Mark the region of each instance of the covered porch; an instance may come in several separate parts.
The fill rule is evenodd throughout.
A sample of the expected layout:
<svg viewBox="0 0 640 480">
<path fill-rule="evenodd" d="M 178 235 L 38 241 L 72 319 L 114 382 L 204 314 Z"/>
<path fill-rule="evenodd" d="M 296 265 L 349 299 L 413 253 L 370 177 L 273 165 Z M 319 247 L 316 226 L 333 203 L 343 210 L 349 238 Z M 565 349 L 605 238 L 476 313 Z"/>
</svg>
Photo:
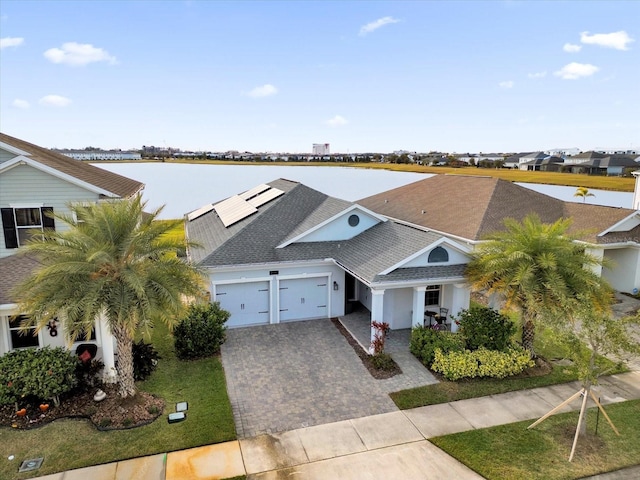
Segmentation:
<svg viewBox="0 0 640 480">
<path fill-rule="evenodd" d="M 390 330 L 385 343 L 385 352 L 389 354 L 402 370 L 402 374 L 388 379 L 378 381 L 388 393 L 430 384 L 438 383 L 438 381 L 424 365 L 414 356 L 409 352 L 409 345 L 411 333 L 411 328 Z M 365 352 L 369 352 L 371 314 L 364 306 L 358 305 L 351 313 L 337 318 Z"/>
</svg>

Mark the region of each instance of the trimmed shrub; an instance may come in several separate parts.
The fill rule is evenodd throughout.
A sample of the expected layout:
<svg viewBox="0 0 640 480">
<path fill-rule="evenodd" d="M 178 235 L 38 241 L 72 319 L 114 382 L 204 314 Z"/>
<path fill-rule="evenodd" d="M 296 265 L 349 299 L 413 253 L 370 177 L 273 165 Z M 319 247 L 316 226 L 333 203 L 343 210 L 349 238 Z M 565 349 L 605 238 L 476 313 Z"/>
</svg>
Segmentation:
<svg viewBox="0 0 640 480">
<path fill-rule="evenodd" d="M 520 373 L 527 368 L 532 367 L 536 364 L 530 357 L 529 352 L 521 348 L 511 348 L 503 352 L 481 348 L 475 351 L 466 350 L 462 352 L 452 351 L 445 353 L 440 349 L 436 350 L 432 369 L 440 373 L 449 380 L 457 380 L 465 378 L 487 377 L 498 378 L 503 378 Z"/>
<path fill-rule="evenodd" d="M 430 368 L 434 360 L 436 348 L 444 352 L 455 351 L 462 351 L 464 348 L 464 340 L 462 336 L 452 332 L 440 330 L 428 327 L 414 327 L 411 332 L 410 349 L 411 353 L 419 359 L 426 367 Z"/>
<path fill-rule="evenodd" d="M 142 339 L 132 345 L 134 376 L 135 381 L 141 381 L 147 379 L 156 368 L 159 359 L 161 358 L 151 343 L 145 343 Z"/>
<path fill-rule="evenodd" d="M 460 332 L 465 338 L 466 344 L 466 348 L 473 351 L 482 348 L 489 350 L 507 351 L 513 345 L 512 338 L 517 329 L 516 325 L 512 322 L 510 318 L 490 308 L 483 306 L 472 306 L 470 309 L 464 310 L 458 315 L 457 322 L 460 327 Z"/>
<path fill-rule="evenodd" d="M 384 352 L 380 352 L 371 356 L 371 360 L 372 364 L 376 370 L 381 370 L 386 371 L 395 369 L 395 363 L 390 355 Z"/>
<path fill-rule="evenodd" d="M 76 369 L 77 384 L 81 389 L 86 390 L 102 384 L 102 380 L 101 375 L 104 368 L 104 364 L 102 360 L 94 359 L 88 363 L 78 362 Z"/>
<path fill-rule="evenodd" d="M 174 344 L 177 357 L 182 360 L 201 358 L 210 356 L 219 352 L 221 344 L 226 340 L 226 328 L 225 323 L 231 315 L 228 311 L 221 309 L 218 302 L 204 304 L 194 304 L 190 305 L 187 315 L 174 329 Z"/>
<path fill-rule="evenodd" d="M 0 404 L 4 405 L 14 403 L 21 397 L 32 396 L 42 400 L 53 400 L 55 405 L 59 405 L 59 395 L 66 393 L 74 388 L 77 384 L 76 369 L 78 362 L 78 358 L 62 347 L 54 348 L 45 347 L 41 349 L 32 349 L 16 350 L 0 357 Z"/>
</svg>

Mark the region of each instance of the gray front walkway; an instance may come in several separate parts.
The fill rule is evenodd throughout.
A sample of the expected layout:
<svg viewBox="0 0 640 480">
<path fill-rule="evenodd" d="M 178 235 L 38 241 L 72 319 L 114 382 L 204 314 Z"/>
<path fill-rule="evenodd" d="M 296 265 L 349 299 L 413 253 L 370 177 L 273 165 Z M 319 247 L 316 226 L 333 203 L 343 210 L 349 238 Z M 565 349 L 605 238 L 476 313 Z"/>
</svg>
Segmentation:
<svg viewBox="0 0 640 480">
<path fill-rule="evenodd" d="M 323 319 L 227 330 L 227 341 L 222 345 L 222 359 L 238 437 L 243 438 L 286 431 L 306 427 L 395 411 L 397 407 L 388 396 L 388 392 L 435 382 L 434 378 L 418 363 L 427 376 L 408 373 L 386 380 L 376 380 L 371 376 L 344 337 L 330 320 Z"/>
</svg>

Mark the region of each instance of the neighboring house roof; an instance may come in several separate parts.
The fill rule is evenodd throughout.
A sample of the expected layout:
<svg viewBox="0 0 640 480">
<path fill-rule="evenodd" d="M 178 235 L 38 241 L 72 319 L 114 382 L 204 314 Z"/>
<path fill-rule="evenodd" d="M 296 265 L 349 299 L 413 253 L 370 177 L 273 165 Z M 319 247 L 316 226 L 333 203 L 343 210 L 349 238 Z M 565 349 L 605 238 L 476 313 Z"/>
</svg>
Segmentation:
<svg viewBox="0 0 640 480">
<path fill-rule="evenodd" d="M 550 156 L 549 155 L 543 152 L 533 152 L 526 155 L 522 155 L 520 158 L 523 160 L 529 161 L 534 160 L 541 160 L 546 158 Z"/>
<path fill-rule="evenodd" d="M 571 156 L 569 160 L 580 159 L 586 159 L 590 160 L 602 158 L 605 158 L 607 155 L 592 151 L 588 151 L 586 152 L 582 152 L 576 155 Z"/>
<path fill-rule="evenodd" d="M 542 165 L 557 164 L 564 163 L 564 159 L 556 156 L 544 157 L 533 159 L 522 163 L 522 165 Z"/>
<path fill-rule="evenodd" d="M 11 304 L 16 303 L 12 295 L 12 289 L 17 285 L 24 281 L 40 264 L 35 258 L 25 255 L 18 254 L 0 258 L 0 270 L 2 273 L 0 276 L 0 305 Z"/>
<path fill-rule="evenodd" d="M 444 238 L 440 234 L 414 228 L 391 221 L 382 221 L 349 240 L 298 242 L 279 247 L 286 241 L 353 207 L 353 203 L 331 197 L 301 184 L 281 179 L 267 184 L 286 192 L 262 207 L 255 213 L 226 229 L 214 209 L 187 223 L 188 238 L 204 247 L 190 249 L 190 256 L 203 267 L 228 267 L 241 265 L 322 260 L 331 258 L 347 271 L 367 282 L 396 282 L 423 279 L 425 274 L 436 275 L 428 278 L 462 278 L 464 268 L 458 265 L 405 268 L 399 268 L 385 275 L 381 273 Z"/>
<path fill-rule="evenodd" d="M 508 217 L 520 221 L 531 213 L 537 213 L 543 223 L 552 223 L 561 218 L 573 218 L 570 232 L 582 232 L 581 239 L 594 243 L 607 243 L 597 234 L 636 212 L 631 209 L 580 204 L 560 200 L 501 179 L 487 177 L 456 175 L 436 175 L 429 178 L 359 200 L 357 203 L 373 211 L 391 218 L 449 235 L 475 241 L 482 240 L 487 234 L 504 229 L 503 220 Z"/>
<path fill-rule="evenodd" d="M 584 163 L 578 165 L 581 167 L 603 168 L 616 167 L 638 167 L 638 163 L 631 157 L 627 156 L 613 155 L 601 158 L 596 158 Z"/>
<path fill-rule="evenodd" d="M 125 198 L 135 195 L 144 188 L 144 184 L 140 182 L 117 174 L 71 158 L 56 152 L 7 135 L 0 133 L 0 142 L 11 146 L 27 153 L 26 158 L 31 159 L 47 167 L 51 168 L 113 194 L 118 197 Z"/>
</svg>

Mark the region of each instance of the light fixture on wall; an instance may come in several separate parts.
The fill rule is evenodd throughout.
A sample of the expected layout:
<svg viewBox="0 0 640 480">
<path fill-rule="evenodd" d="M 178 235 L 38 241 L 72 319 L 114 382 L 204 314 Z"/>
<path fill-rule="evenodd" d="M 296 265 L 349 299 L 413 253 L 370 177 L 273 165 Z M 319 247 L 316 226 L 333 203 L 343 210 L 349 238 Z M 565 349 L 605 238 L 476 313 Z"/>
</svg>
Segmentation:
<svg viewBox="0 0 640 480">
<path fill-rule="evenodd" d="M 339 289 L 339 286 L 337 282 L 335 280 L 333 283 L 333 290 L 336 291 Z"/>
</svg>

